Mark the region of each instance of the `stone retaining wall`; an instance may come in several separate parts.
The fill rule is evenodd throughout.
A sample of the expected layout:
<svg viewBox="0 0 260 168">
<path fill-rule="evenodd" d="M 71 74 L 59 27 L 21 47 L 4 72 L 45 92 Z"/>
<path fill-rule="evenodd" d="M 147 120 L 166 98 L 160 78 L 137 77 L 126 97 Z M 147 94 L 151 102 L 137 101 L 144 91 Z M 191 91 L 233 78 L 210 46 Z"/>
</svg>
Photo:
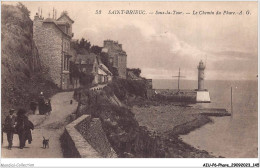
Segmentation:
<svg viewBox="0 0 260 168">
<path fill-rule="evenodd" d="M 84 120 L 76 126 L 76 128 L 87 141 L 102 157 L 107 158 L 112 158 L 117 157 L 116 153 L 115 152 L 111 146 L 102 127 L 102 126 L 101 122 L 99 118 L 94 118 L 90 121 L 88 120 Z"/>
<path fill-rule="evenodd" d="M 90 115 L 83 115 L 68 125 L 66 126 L 65 131 L 61 139 L 64 156 L 64 157 L 71 158 L 113 158 L 117 157 L 116 153 L 115 152 L 112 148 L 108 140 L 104 131 L 103 131 L 101 122 L 98 118 L 94 118 L 92 119 Z"/>
<path fill-rule="evenodd" d="M 66 126 L 64 134 L 61 139 L 64 152 L 64 157 L 77 158 L 98 158 L 102 157 L 84 138 L 78 131 L 75 127 L 75 126 L 84 121 L 85 122 L 89 122 L 91 121 L 91 117 L 88 115 L 83 115 L 68 125 Z"/>
</svg>

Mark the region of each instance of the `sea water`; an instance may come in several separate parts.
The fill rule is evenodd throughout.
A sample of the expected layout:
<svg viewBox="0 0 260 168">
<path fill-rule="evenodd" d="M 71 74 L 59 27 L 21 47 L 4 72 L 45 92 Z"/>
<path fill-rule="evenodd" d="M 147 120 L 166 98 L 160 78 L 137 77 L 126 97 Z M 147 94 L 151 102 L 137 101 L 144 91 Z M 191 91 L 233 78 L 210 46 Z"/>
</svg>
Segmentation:
<svg viewBox="0 0 260 168">
<path fill-rule="evenodd" d="M 253 81 L 223 81 L 217 80 L 215 81 L 205 81 L 205 88 L 209 90 L 210 93 L 211 103 L 201 103 L 193 105 L 193 106 L 201 108 L 226 108 L 230 113 L 231 107 L 231 86 L 233 91 L 233 116 L 219 117 L 211 117 L 213 122 L 191 132 L 189 134 L 180 136 L 183 140 L 185 142 L 199 149 L 207 151 L 215 156 L 221 156 L 229 158 L 250 158 L 258 156 L 258 85 L 257 80 Z M 153 89 L 177 89 L 177 80 L 153 80 Z M 180 83 L 180 89 L 197 89 L 197 81 L 187 80 L 182 80 Z"/>
</svg>

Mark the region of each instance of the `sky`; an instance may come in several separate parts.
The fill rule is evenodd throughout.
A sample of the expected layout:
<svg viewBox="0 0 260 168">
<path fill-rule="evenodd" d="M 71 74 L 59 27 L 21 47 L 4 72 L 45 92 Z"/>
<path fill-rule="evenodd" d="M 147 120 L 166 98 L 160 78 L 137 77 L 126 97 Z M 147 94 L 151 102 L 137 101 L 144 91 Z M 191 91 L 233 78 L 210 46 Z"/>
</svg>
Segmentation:
<svg viewBox="0 0 260 168">
<path fill-rule="evenodd" d="M 92 45 L 96 45 L 103 46 L 103 40 L 110 39 L 116 41 L 122 44 L 127 54 L 127 66 L 130 68 L 140 68 L 144 77 L 155 79 L 170 79 L 178 74 L 179 67 L 181 70 L 181 75 L 185 76 L 185 79 L 196 80 L 198 75 L 197 67 L 201 59 L 206 63 L 205 76 L 205 80 L 257 80 L 258 68 L 258 55 L 257 2 L 22 2 L 31 12 L 32 20 L 39 7 L 43 10 L 43 17 L 48 18 L 49 12 L 52 17 L 52 9 L 56 8 L 58 17 L 62 11 L 68 11 L 70 17 L 75 21 L 72 28 L 74 35 L 73 39 L 81 39 L 82 37 L 90 41 Z M 147 14 L 143 15 L 108 14 L 109 10 L 145 10 Z M 150 12 L 163 11 L 177 11 L 192 14 L 176 15 L 151 15 Z M 221 11 L 222 15 L 193 15 L 193 12 L 200 12 L 198 11 L 211 12 Z M 236 15 L 223 15 L 223 11 L 236 12 Z M 101 14 L 95 14 L 96 10 L 101 10 Z M 241 10 L 244 15 L 237 15 Z M 14 4 L 17 2 L 8 2 L 8 4 Z M 251 11 L 248 16 L 245 11 Z"/>
</svg>

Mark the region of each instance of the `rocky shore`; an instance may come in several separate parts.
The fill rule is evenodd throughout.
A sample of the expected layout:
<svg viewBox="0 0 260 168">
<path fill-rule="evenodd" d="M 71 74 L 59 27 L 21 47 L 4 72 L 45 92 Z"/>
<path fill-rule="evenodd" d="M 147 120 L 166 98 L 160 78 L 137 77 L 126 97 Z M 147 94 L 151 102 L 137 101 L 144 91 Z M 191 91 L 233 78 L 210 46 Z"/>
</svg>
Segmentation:
<svg viewBox="0 0 260 168">
<path fill-rule="evenodd" d="M 182 141 L 179 135 L 187 134 L 192 131 L 203 126 L 203 125 L 214 122 L 207 116 L 226 116 L 231 115 L 224 109 L 197 109 L 191 106 L 187 105 L 184 106 L 179 103 L 175 103 L 165 102 L 161 103 L 149 102 L 143 102 L 143 105 L 139 100 L 139 104 L 133 107 L 132 109 L 138 122 L 140 126 L 146 127 L 149 131 L 159 136 L 167 147 L 167 153 L 166 157 L 179 157 L 192 158 L 217 157 L 210 154 L 206 151 L 197 149 L 186 143 Z"/>
</svg>

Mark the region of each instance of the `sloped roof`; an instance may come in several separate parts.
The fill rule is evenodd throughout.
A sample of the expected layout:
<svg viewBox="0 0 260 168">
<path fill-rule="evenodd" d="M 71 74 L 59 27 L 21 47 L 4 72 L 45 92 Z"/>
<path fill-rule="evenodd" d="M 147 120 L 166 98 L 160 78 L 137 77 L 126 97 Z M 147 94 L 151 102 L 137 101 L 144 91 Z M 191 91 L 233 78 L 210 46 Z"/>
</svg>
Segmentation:
<svg viewBox="0 0 260 168">
<path fill-rule="evenodd" d="M 104 76 L 109 75 L 99 67 L 98 70 L 98 74 L 101 75 L 106 75 Z"/>
<path fill-rule="evenodd" d="M 99 67 L 109 75 L 113 75 L 112 74 L 106 66 L 102 63 L 101 64 L 100 62 Z"/>
<path fill-rule="evenodd" d="M 58 26 L 57 21 L 51 18 L 45 18 L 47 19 L 43 20 L 43 23 L 50 23 L 55 25 L 58 30 L 59 30 L 64 34 L 70 37 L 72 37 L 70 35 L 66 33 Z"/>
<path fill-rule="evenodd" d="M 44 22 L 54 22 L 55 20 L 51 18 L 46 18 L 46 19 L 42 21 Z"/>
<path fill-rule="evenodd" d="M 69 26 L 69 23 L 64 21 L 56 21 L 54 22 L 58 25 L 64 25 Z"/>
<path fill-rule="evenodd" d="M 63 17 L 67 17 L 72 23 L 74 23 L 74 19 L 73 21 L 67 14 L 63 13 L 57 20 L 59 20 Z"/>
</svg>

